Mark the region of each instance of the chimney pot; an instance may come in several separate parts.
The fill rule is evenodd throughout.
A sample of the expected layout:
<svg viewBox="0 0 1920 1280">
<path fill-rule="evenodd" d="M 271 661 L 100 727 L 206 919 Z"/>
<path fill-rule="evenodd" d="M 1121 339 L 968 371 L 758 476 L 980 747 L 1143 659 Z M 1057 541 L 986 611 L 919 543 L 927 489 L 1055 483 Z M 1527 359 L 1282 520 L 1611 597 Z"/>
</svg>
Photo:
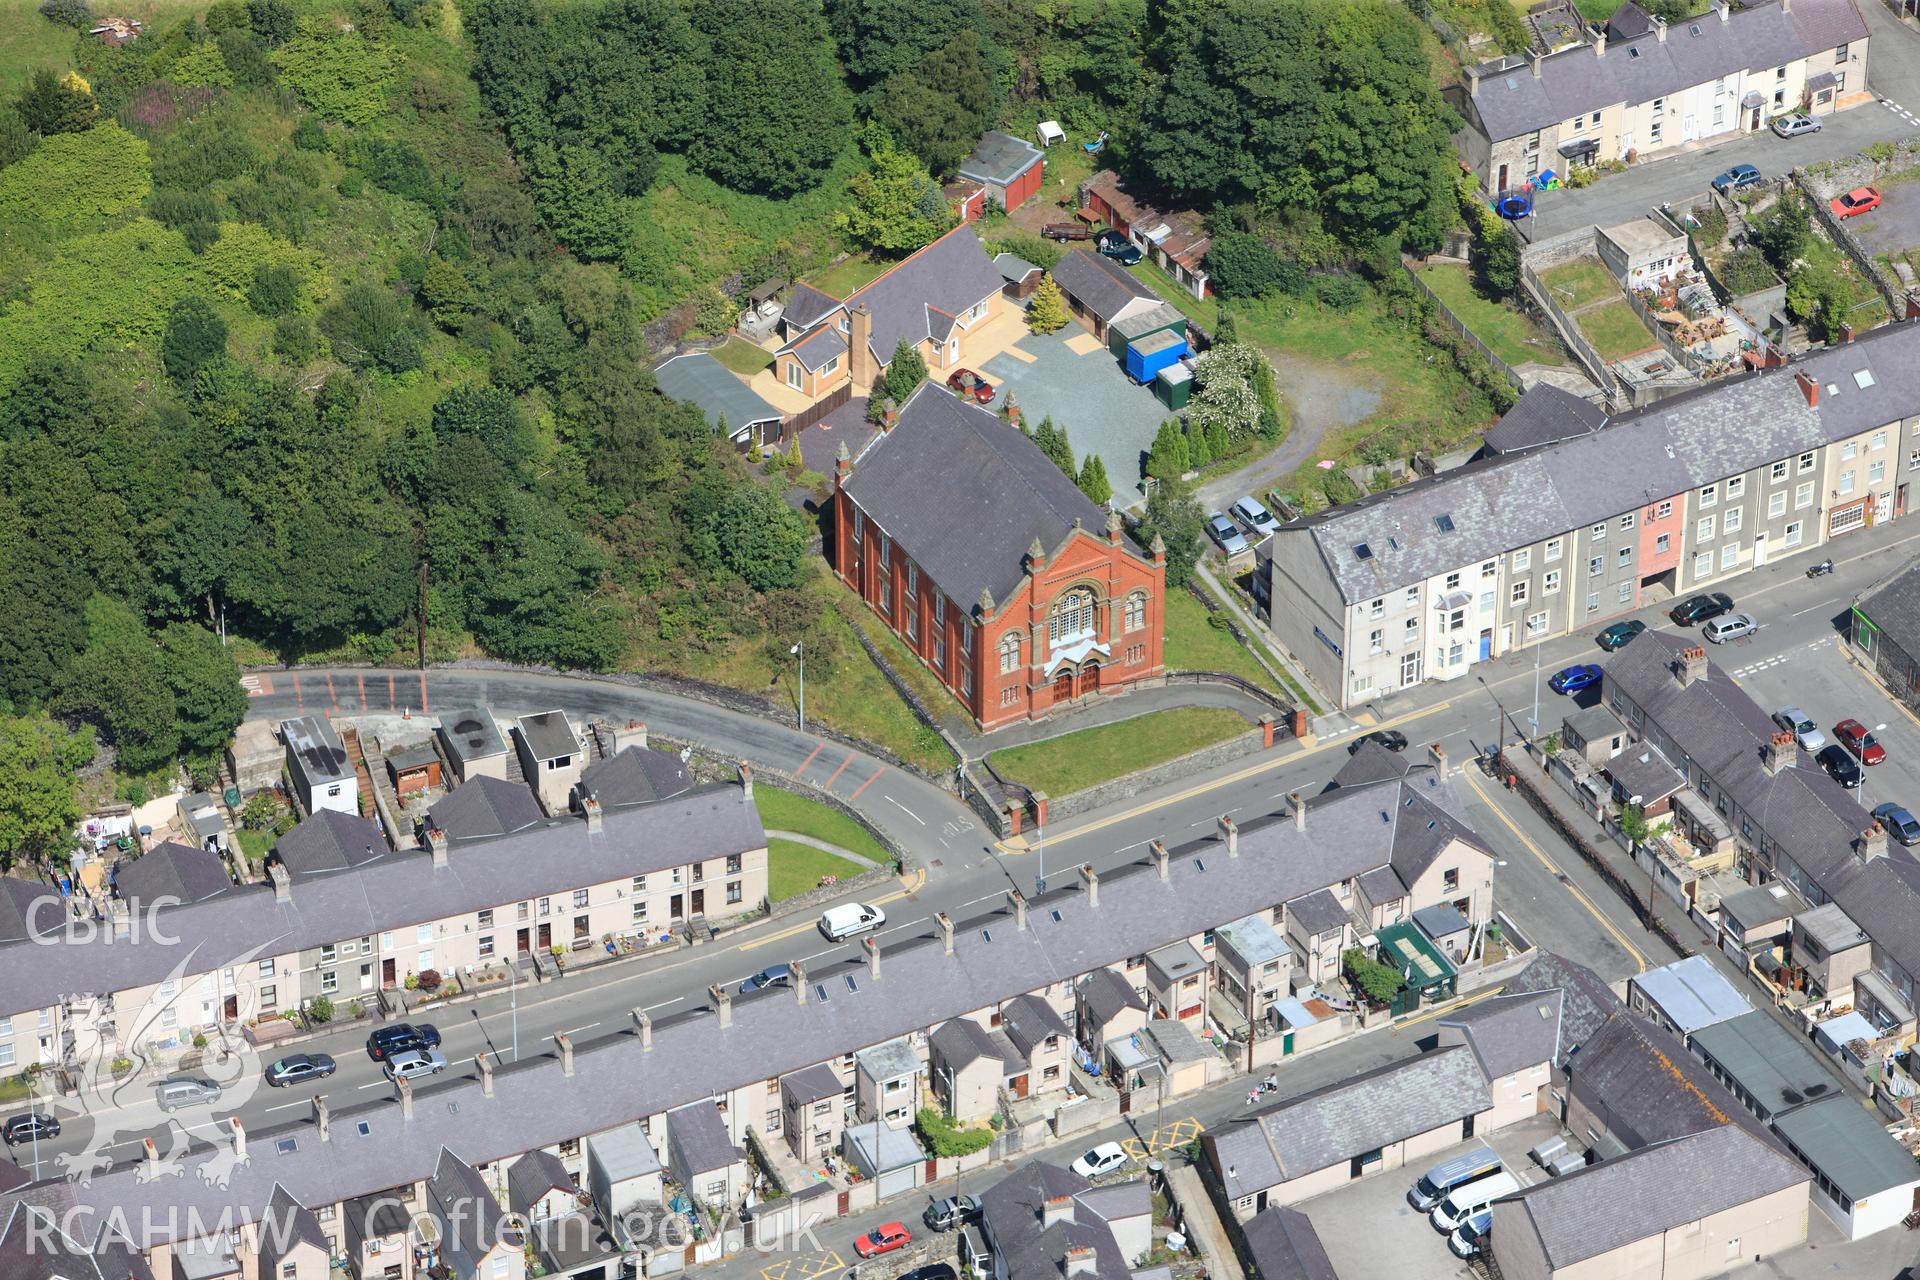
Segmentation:
<svg viewBox="0 0 1920 1280">
<path fill-rule="evenodd" d="M 795 992 L 797 1004 L 803 1006 L 807 1003 L 806 974 L 803 964 L 799 961 L 789 961 L 788 968 L 792 986 Z"/>
<path fill-rule="evenodd" d="M 1238 825 L 1230 815 L 1222 815 L 1218 820 L 1218 826 L 1225 844 L 1227 853 L 1230 858 L 1237 858 L 1239 853 L 1238 842 Z"/>
<path fill-rule="evenodd" d="M 1043 1202 L 1042 1215 L 1042 1227 L 1050 1227 L 1061 1222 L 1072 1222 L 1074 1215 L 1072 1197 L 1063 1195 L 1048 1198 Z"/>
<path fill-rule="evenodd" d="M 1795 746 L 1796 740 L 1791 732 L 1782 730 L 1774 732 L 1763 750 L 1763 767 L 1768 776 L 1776 775 L 1779 771 L 1796 760 Z"/>
<path fill-rule="evenodd" d="M 1657 42 L 1662 43 L 1666 42 L 1668 33 L 1668 24 L 1664 18 L 1656 16 L 1653 19 Z M 1782 0 L 1783 13 L 1786 7 L 1787 0 Z"/>
<path fill-rule="evenodd" d="M 1156 839 L 1150 843 L 1150 851 L 1155 863 L 1159 878 L 1163 881 L 1169 880 L 1170 864 L 1170 853 L 1163 840 Z"/>
<path fill-rule="evenodd" d="M 1097 907 L 1099 900 L 1099 877 L 1091 863 L 1083 863 L 1078 870 L 1085 887 L 1087 904 L 1091 907 Z"/>
<path fill-rule="evenodd" d="M 143 1140 L 143 1148 L 144 1158 L 150 1168 L 157 1167 L 159 1160 L 158 1149 L 156 1143 L 152 1137 L 148 1137 Z"/>
<path fill-rule="evenodd" d="M 653 1048 L 653 1029 L 650 1014 L 643 1008 L 637 1007 L 632 1010 L 632 1018 L 638 1030 L 643 1052 L 651 1052 Z"/>
<path fill-rule="evenodd" d="M 1707 660 L 1705 648 L 1699 645 L 1692 645 L 1683 650 L 1675 668 L 1676 679 L 1683 688 L 1703 678 L 1707 672 Z"/>
<path fill-rule="evenodd" d="M 1855 853 L 1862 863 L 1878 858 L 1886 858 L 1888 850 L 1888 833 L 1883 824 L 1876 820 L 1855 840 Z"/>
<path fill-rule="evenodd" d="M 322 1142 L 329 1141 L 330 1119 L 330 1111 L 326 1095 L 320 1094 L 313 1098 L 313 1115 L 319 1138 Z"/>
<path fill-rule="evenodd" d="M 475 1062 L 480 1078 L 483 1096 L 491 1098 L 494 1092 L 494 1068 L 489 1055 L 484 1052 L 475 1055 Z"/>
<path fill-rule="evenodd" d="M 1439 742 L 1429 743 L 1428 751 L 1429 759 L 1439 780 L 1445 781 L 1449 775 L 1449 761 L 1447 752 Z"/>
<path fill-rule="evenodd" d="M 867 957 L 870 978 L 876 982 L 881 978 L 881 956 L 880 945 L 876 937 L 869 935 L 863 939 L 862 945 Z"/>
<path fill-rule="evenodd" d="M 436 827 L 428 826 L 425 833 L 428 850 L 430 854 L 432 867 L 436 869 L 448 866 L 449 840 L 447 833 Z"/>
<path fill-rule="evenodd" d="M 954 952 L 955 925 L 947 912 L 938 912 L 935 918 L 942 935 L 944 954 L 951 956 Z"/>
<path fill-rule="evenodd" d="M 1306 807 L 1301 793 L 1297 791 L 1288 793 L 1288 798 L 1293 810 L 1294 823 L 1296 831 L 1305 831 L 1307 823 Z"/>
<path fill-rule="evenodd" d="M 1603 29 L 1598 35 L 1595 42 L 1595 52 L 1597 58 L 1604 58 L 1606 54 L 1606 50 L 1608 38 Z"/>
<path fill-rule="evenodd" d="M 566 1032 L 555 1033 L 554 1039 L 561 1063 L 563 1077 L 571 1078 L 574 1073 L 574 1047 L 570 1036 Z"/>
<path fill-rule="evenodd" d="M 730 1027 L 732 1019 L 731 1005 L 732 999 L 730 991 L 727 987 L 719 984 L 714 984 L 709 986 L 709 997 L 715 1008 L 718 1018 L 718 1026 L 723 1029 Z"/>
<path fill-rule="evenodd" d="M 1007 891 L 1007 899 L 1014 911 L 1016 928 L 1024 932 L 1027 928 L 1027 901 L 1023 894 L 1017 889 L 1011 889 Z"/>
<path fill-rule="evenodd" d="M 590 792 L 582 797 L 582 809 L 585 817 L 587 830 L 590 835 L 600 834 L 603 830 L 604 818 L 603 808 L 600 801 Z"/>
</svg>

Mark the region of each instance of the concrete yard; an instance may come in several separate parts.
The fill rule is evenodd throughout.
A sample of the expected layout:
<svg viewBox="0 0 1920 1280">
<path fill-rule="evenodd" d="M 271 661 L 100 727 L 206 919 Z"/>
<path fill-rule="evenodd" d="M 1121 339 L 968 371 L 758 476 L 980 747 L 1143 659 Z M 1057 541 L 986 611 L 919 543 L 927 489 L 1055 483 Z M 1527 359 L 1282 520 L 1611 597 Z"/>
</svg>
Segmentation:
<svg viewBox="0 0 1920 1280">
<path fill-rule="evenodd" d="M 1127 506 L 1145 499 L 1139 485 L 1142 461 L 1162 421 L 1173 416 L 1146 388 L 1132 384 L 1111 354 L 1078 325 L 1071 323 L 1053 335 L 1028 335 L 986 363 L 980 371 L 1003 393 L 1010 388 L 1029 428 L 1046 415 L 1066 428 L 1077 460 L 1092 451 L 1102 457 L 1118 505 Z"/>
</svg>

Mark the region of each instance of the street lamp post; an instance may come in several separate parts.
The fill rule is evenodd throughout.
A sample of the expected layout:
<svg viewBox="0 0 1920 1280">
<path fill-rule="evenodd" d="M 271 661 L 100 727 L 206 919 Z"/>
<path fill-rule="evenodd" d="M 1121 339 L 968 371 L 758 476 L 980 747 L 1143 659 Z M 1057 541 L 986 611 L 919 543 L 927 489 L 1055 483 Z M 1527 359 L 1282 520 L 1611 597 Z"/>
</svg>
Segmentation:
<svg viewBox="0 0 1920 1280">
<path fill-rule="evenodd" d="M 1537 737 L 1539 728 L 1539 696 L 1541 667 L 1540 656 L 1540 642 L 1535 642 L 1536 664 L 1533 701 L 1533 710 L 1530 722 L 1530 728 L 1532 735 Z"/>
<path fill-rule="evenodd" d="M 804 733 L 804 657 L 803 644 L 797 642 L 790 649 L 790 654 L 797 656 L 799 661 L 798 702 L 798 726 L 800 731 Z"/>
<path fill-rule="evenodd" d="M 1036 877 L 1036 896 L 1044 894 L 1045 890 L 1044 833 L 1044 818 L 1036 818 L 1036 848 L 1038 856 L 1038 873 Z"/>
<path fill-rule="evenodd" d="M 508 965 L 510 976 L 510 1001 L 512 1024 L 512 1043 L 513 1059 L 516 1064 L 518 1060 L 517 1005 L 517 961 Z"/>
</svg>

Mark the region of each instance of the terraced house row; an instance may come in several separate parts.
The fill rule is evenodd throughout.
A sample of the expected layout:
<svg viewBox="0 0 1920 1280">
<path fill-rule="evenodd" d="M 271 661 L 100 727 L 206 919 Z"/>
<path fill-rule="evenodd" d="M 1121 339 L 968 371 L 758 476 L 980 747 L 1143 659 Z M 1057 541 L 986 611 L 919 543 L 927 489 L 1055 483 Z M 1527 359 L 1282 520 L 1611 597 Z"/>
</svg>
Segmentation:
<svg viewBox="0 0 1920 1280">
<path fill-rule="evenodd" d="M 721 1212 L 746 1198 L 748 1141 L 814 1167 L 845 1125 L 847 1158 L 907 1146 L 918 1154 L 900 1165 L 861 1169 L 882 1195 L 915 1186 L 926 1162 L 909 1130 L 926 1089 L 963 1117 L 994 1083 L 971 1078 L 979 1058 L 992 1073 L 1033 1070 L 1020 1087 L 1065 1097 L 1066 1079 L 1050 1073 L 1072 1036 L 1106 1054 L 1156 1052 L 1170 1081 L 1183 1078 L 1212 982 L 1216 931 L 1279 938 L 1259 979 L 1285 996 L 1297 970 L 1317 971 L 1319 955 L 1303 952 L 1297 915 L 1351 939 L 1445 903 L 1480 928 L 1491 919 L 1493 856 L 1465 822 L 1443 756 L 1370 784 L 1356 779 L 1287 812 L 1169 849 L 1159 841 L 1138 862 L 1102 873 L 1083 866 L 1075 883 L 958 923 L 942 913 L 924 932 L 809 971 L 793 964 L 790 986 L 739 997 L 715 987 L 705 1007 L 654 1019 L 636 1009 L 631 1028 L 578 1044 L 559 1034 L 552 1052 L 497 1066 L 483 1056 L 433 1083 L 333 1109 L 321 1095 L 309 1116 L 251 1135 L 231 1120 L 216 1149 L 191 1152 L 182 1177 L 156 1177 L 138 1161 L 78 1182 L 49 1181 L 0 1194 L 0 1275 L 226 1275 L 323 1280 L 332 1265 L 356 1280 L 518 1279 L 529 1248 L 547 1274 L 571 1274 L 618 1258 L 658 1258 L 657 1274 L 742 1246 L 737 1224 L 685 1252 L 659 1234 L 679 1196 Z M 68 1227 L 58 1252 L 28 1259 L 21 1241 L 53 1220 Z M 759 1212 L 789 1212 L 797 1197 L 784 1197 Z"/>
<path fill-rule="evenodd" d="M 1776 368 L 1755 371 L 1616 417 L 1551 386 L 1536 386 L 1487 434 L 1481 453 L 1467 465 L 1287 523 L 1261 548 L 1258 572 L 1268 576 L 1272 628 L 1336 705 L 1352 706 L 1429 680 L 1458 680 L 1476 664 L 1564 634 L 1593 630 L 1626 613 L 1700 590 L 1730 588 L 1748 570 L 1909 512 L 1911 484 L 1920 477 L 1920 326 L 1909 320 Z"/>
</svg>

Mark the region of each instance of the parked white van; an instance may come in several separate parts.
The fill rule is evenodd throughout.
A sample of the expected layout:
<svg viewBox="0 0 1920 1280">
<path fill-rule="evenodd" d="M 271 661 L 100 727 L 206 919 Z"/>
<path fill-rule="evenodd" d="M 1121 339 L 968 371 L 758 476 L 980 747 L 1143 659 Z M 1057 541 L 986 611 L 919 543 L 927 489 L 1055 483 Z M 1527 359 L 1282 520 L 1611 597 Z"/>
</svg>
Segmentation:
<svg viewBox="0 0 1920 1280">
<path fill-rule="evenodd" d="M 1503 1172 L 1456 1187 L 1430 1214 L 1430 1222 L 1440 1233 L 1449 1235 L 1465 1221 L 1475 1214 L 1490 1207 L 1495 1200 L 1515 1194 L 1521 1190 L 1521 1186 L 1511 1174 Z"/>
<path fill-rule="evenodd" d="M 1406 1196 L 1411 1206 L 1423 1212 L 1430 1211 L 1451 1192 L 1467 1183 L 1500 1172 L 1503 1166 L 1498 1156 L 1484 1145 L 1435 1166 L 1418 1179 Z"/>
<path fill-rule="evenodd" d="M 819 929 L 829 940 L 837 942 L 879 929 L 885 922 L 885 914 L 878 906 L 856 903 L 833 907 L 824 912 L 819 921 Z"/>
</svg>

